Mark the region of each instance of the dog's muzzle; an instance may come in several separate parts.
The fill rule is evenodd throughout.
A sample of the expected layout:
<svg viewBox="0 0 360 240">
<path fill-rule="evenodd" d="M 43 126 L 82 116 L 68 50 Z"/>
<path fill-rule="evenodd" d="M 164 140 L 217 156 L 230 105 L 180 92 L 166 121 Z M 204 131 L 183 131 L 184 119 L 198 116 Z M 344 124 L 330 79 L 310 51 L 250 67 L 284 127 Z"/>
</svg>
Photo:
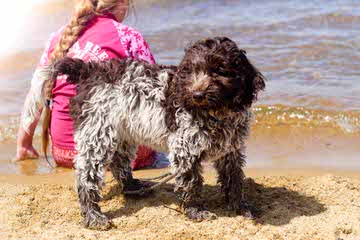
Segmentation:
<svg viewBox="0 0 360 240">
<path fill-rule="evenodd" d="M 194 91 L 193 94 L 193 98 L 195 102 L 200 103 L 204 100 L 206 95 L 204 91 Z"/>
</svg>

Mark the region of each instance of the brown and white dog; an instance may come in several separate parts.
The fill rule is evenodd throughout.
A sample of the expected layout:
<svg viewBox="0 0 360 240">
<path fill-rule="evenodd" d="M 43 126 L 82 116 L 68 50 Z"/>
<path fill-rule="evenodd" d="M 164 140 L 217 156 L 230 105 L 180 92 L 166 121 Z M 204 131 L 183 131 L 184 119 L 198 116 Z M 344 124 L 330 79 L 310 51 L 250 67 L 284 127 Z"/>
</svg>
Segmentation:
<svg viewBox="0 0 360 240">
<path fill-rule="evenodd" d="M 244 176 L 243 167 L 245 163 L 244 142 L 249 133 L 249 125 L 252 117 L 251 106 L 256 99 L 259 91 L 265 88 L 264 76 L 248 61 L 244 50 L 240 50 L 234 42 L 224 37 L 217 37 L 198 41 L 185 50 L 185 56 L 178 67 L 158 65 L 151 65 L 146 62 L 128 59 L 121 60 L 115 59 L 104 62 L 92 62 L 86 63 L 78 59 L 65 58 L 50 66 L 46 75 L 51 82 L 60 74 L 68 75 L 68 82 L 77 84 L 77 95 L 71 99 L 70 106 L 71 115 L 74 121 L 76 148 L 78 152 L 75 161 L 77 179 L 76 186 L 86 226 L 96 229 L 107 229 L 110 225 L 108 218 L 102 213 L 98 204 L 100 200 L 99 188 L 103 182 L 105 170 L 109 167 L 113 175 L 122 186 L 136 182 L 132 176 L 130 162 L 138 145 L 146 145 L 160 151 L 167 151 L 172 165 L 172 171 L 176 174 L 175 191 L 180 193 L 185 214 L 192 219 L 214 218 L 214 214 L 203 209 L 200 194 L 203 183 L 201 162 L 206 161 L 213 161 L 218 173 L 218 179 L 230 208 L 237 210 L 242 207 L 242 189 Z"/>
</svg>

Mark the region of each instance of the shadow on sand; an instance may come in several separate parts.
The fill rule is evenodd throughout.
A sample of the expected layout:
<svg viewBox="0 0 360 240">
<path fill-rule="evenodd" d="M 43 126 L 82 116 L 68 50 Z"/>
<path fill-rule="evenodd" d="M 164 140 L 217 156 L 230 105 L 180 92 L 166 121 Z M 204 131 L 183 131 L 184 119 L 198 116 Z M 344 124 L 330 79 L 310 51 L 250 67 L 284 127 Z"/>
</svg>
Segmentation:
<svg viewBox="0 0 360 240">
<path fill-rule="evenodd" d="M 256 183 L 253 179 L 247 178 L 245 182 L 244 194 L 252 214 L 255 222 L 264 225 L 268 224 L 272 225 L 279 226 L 289 223 L 294 218 L 302 216 L 313 216 L 321 213 L 326 210 L 325 206 L 317 201 L 314 196 L 307 196 L 284 187 L 265 187 L 264 185 Z M 157 207 L 164 206 L 168 207 L 174 203 L 178 205 L 180 201 L 176 194 L 173 192 L 174 184 L 166 184 L 154 192 L 142 197 L 126 197 L 125 206 L 115 210 L 111 210 L 104 213 L 111 219 L 126 215 L 127 216 L 135 213 L 145 207 Z M 203 196 L 206 201 L 206 207 L 220 217 L 234 217 L 238 215 L 233 211 L 228 210 L 219 186 L 204 185 Z M 112 185 L 103 198 L 106 206 L 106 201 L 110 201 L 115 196 L 121 195 L 121 191 L 117 185 Z M 170 208 L 180 213 L 179 209 Z"/>
</svg>

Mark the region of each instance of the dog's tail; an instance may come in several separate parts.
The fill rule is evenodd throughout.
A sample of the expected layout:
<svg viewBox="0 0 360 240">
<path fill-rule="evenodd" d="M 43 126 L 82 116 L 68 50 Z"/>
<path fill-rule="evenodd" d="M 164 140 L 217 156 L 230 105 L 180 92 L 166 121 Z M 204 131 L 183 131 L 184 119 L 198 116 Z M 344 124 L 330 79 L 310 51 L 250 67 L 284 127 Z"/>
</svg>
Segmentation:
<svg viewBox="0 0 360 240">
<path fill-rule="evenodd" d="M 47 79 L 43 87 L 44 94 L 47 98 L 46 102 L 48 103 L 45 110 L 44 117 L 42 135 L 42 146 L 45 157 L 48 162 L 47 154 L 47 150 L 49 142 L 49 129 L 51 117 L 50 116 L 51 114 L 49 105 L 49 101 L 52 97 L 52 90 L 55 85 L 56 80 L 59 75 L 66 75 L 68 83 L 76 84 L 80 82 L 80 80 L 88 77 L 90 72 L 88 70 L 89 68 L 87 67 L 89 64 L 80 59 L 75 59 L 67 57 L 61 58 L 63 59 L 56 60 L 49 65 L 45 71 L 48 78 Z"/>
<path fill-rule="evenodd" d="M 66 81 L 73 84 L 78 84 L 81 80 L 82 79 L 86 79 L 90 76 L 91 68 L 91 64 L 87 63 L 80 59 L 67 57 L 65 57 L 55 62 L 48 68 L 50 68 L 51 74 L 49 77 L 49 81 L 56 81 L 57 76 L 62 75 L 67 75 L 67 79 Z"/>
<path fill-rule="evenodd" d="M 22 118 L 22 126 L 26 132 L 30 132 L 30 125 L 34 123 L 40 116 L 40 110 L 46 106 L 43 127 L 43 150 L 46 158 L 46 152 L 48 140 L 48 132 L 47 134 L 50 118 L 50 108 L 49 106 L 51 97 L 49 97 L 47 93 L 51 92 L 58 75 L 66 74 L 68 76 L 67 81 L 70 83 L 77 84 L 82 79 L 88 78 L 91 70 L 89 67 L 91 65 L 79 59 L 74 59 L 66 57 L 64 58 L 53 62 L 47 66 L 38 67 L 33 76 L 29 93 L 26 98 Z"/>
<path fill-rule="evenodd" d="M 37 119 L 40 117 L 40 111 L 44 106 L 46 102 L 46 98 L 45 95 L 44 90 L 46 83 L 49 79 L 51 72 L 47 66 L 43 67 L 38 67 L 34 73 L 31 81 L 31 85 L 30 90 L 25 100 L 24 109 L 22 115 L 22 126 L 26 132 L 30 133 L 29 132 L 30 125 Z"/>
</svg>

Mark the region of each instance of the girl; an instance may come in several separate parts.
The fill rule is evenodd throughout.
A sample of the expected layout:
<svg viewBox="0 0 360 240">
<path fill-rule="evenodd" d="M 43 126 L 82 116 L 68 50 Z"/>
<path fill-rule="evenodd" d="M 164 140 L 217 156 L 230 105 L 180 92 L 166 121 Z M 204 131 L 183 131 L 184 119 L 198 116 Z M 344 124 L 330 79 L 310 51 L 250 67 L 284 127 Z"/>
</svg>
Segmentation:
<svg viewBox="0 0 360 240">
<path fill-rule="evenodd" d="M 128 58 L 141 59 L 152 63 L 156 63 L 146 42 L 138 31 L 121 23 L 127 14 L 131 0 L 77 0 L 77 6 L 69 24 L 52 34 L 39 63 L 39 68 L 65 56 L 80 58 L 86 61 L 100 61 L 115 58 Z M 73 158 L 76 154 L 73 132 L 73 123 L 69 114 L 69 98 L 75 95 L 74 85 L 68 84 L 64 77 L 59 77 L 56 82 L 45 87 L 45 93 L 42 95 L 43 85 L 39 80 L 35 71 L 30 90 L 26 98 L 22 120 L 18 133 L 17 144 L 17 159 L 33 158 L 39 156 L 32 143 L 34 132 L 42 111 L 45 99 L 52 99 L 52 111 L 47 103 L 46 106 L 43 127 L 43 148 L 45 155 L 48 144 L 48 130 L 50 129 L 52 144 L 52 154 L 57 165 L 65 167 L 73 167 Z M 138 152 L 142 159 L 137 159 L 132 165 L 136 167 L 147 165 L 154 159 L 154 151 L 142 146 Z M 140 161 L 145 159 L 149 162 Z"/>
</svg>

